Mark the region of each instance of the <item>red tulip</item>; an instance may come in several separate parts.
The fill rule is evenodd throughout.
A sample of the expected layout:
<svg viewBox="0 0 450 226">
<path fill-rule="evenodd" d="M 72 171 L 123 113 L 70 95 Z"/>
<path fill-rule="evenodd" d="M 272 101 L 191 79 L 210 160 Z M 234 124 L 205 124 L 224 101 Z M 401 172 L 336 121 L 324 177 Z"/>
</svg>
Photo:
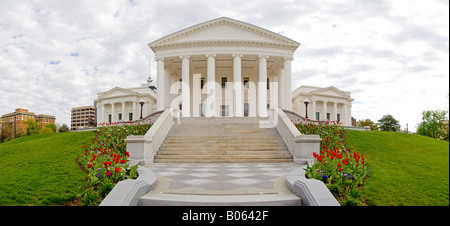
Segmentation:
<svg viewBox="0 0 450 226">
<path fill-rule="evenodd" d="M 120 170 L 121 169 L 116 167 L 115 170 L 115 172 L 119 172 Z"/>
</svg>

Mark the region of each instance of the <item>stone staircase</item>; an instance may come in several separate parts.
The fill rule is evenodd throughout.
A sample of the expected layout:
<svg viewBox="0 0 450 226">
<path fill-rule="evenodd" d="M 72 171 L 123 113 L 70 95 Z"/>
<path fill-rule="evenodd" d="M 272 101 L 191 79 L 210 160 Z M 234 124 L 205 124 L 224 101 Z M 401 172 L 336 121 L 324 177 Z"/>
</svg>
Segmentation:
<svg viewBox="0 0 450 226">
<path fill-rule="evenodd" d="M 275 128 L 260 128 L 260 118 L 238 118 L 234 117 L 226 118 L 192 118 L 181 118 L 179 123 L 175 122 L 172 128 L 154 159 L 154 163 L 264 163 L 287 162 L 293 162 L 293 158 Z"/>
</svg>

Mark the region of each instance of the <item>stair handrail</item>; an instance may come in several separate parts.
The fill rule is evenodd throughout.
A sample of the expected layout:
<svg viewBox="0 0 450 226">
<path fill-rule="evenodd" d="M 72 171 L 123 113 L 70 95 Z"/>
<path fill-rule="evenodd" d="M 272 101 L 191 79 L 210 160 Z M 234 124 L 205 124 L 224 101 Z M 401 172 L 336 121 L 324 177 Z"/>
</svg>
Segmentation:
<svg viewBox="0 0 450 226">
<path fill-rule="evenodd" d="M 277 128 L 277 130 L 280 135 L 294 158 L 294 162 L 303 165 L 314 160 L 313 153 L 314 152 L 318 153 L 320 150 L 320 145 L 321 139 L 319 135 L 307 135 L 301 134 L 294 124 L 284 112 L 281 108 L 271 108 L 269 114 L 269 120 L 272 125 Z"/>
<path fill-rule="evenodd" d="M 136 163 L 140 165 L 144 165 L 147 163 L 152 163 L 155 155 L 161 146 L 166 137 L 171 129 L 178 114 L 179 109 L 166 108 L 158 118 L 153 124 L 146 134 L 141 136 L 128 136 L 125 140 L 127 146 L 127 150 L 130 155 L 129 159 L 132 164 Z"/>
</svg>

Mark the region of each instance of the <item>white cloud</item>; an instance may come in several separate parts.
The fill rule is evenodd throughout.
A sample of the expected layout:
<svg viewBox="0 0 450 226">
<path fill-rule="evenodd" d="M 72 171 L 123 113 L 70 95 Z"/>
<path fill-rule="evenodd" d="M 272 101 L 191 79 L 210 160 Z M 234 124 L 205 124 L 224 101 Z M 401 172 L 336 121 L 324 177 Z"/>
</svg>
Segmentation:
<svg viewBox="0 0 450 226">
<path fill-rule="evenodd" d="M 293 64 L 293 81 L 295 85 L 335 86 L 353 92 L 353 116 L 358 119 L 369 118 L 376 121 L 389 112 L 400 121 L 404 128 L 408 122 L 410 129 L 419 122 L 423 110 L 447 108 L 449 88 L 448 49 L 449 20 L 448 2 L 419 0 L 413 1 L 373 1 L 353 0 L 331 1 L 296 1 L 290 0 L 273 2 L 256 0 L 244 1 L 145 1 L 141 0 L 125 1 L 75 1 L 41 0 L 25 1 L 3 0 L 0 4 L 2 11 L 0 17 L 0 114 L 8 113 L 21 106 L 37 113 L 55 114 L 57 122 L 70 124 L 70 109 L 76 106 L 92 104 L 98 92 L 106 91 L 114 86 L 128 87 L 137 86 L 146 79 L 150 60 L 153 76 L 156 71 L 154 56 L 147 44 L 173 32 L 217 17 L 226 16 L 241 20 L 277 32 L 302 44 L 296 52 Z"/>
</svg>

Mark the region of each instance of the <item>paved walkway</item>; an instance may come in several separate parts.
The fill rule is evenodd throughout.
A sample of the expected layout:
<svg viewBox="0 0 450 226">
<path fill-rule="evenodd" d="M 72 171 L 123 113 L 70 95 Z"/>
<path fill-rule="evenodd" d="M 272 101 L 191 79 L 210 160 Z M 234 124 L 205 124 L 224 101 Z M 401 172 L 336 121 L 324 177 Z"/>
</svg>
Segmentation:
<svg viewBox="0 0 450 226">
<path fill-rule="evenodd" d="M 208 164 L 195 164 L 154 163 L 144 166 L 157 174 L 158 178 L 157 184 L 152 193 L 167 194 L 197 194 L 201 195 L 226 194 L 285 194 L 290 193 L 285 184 L 285 176 L 300 165 L 292 163 L 262 163 L 232 164 L 228 163 Z"/>
</svg>

